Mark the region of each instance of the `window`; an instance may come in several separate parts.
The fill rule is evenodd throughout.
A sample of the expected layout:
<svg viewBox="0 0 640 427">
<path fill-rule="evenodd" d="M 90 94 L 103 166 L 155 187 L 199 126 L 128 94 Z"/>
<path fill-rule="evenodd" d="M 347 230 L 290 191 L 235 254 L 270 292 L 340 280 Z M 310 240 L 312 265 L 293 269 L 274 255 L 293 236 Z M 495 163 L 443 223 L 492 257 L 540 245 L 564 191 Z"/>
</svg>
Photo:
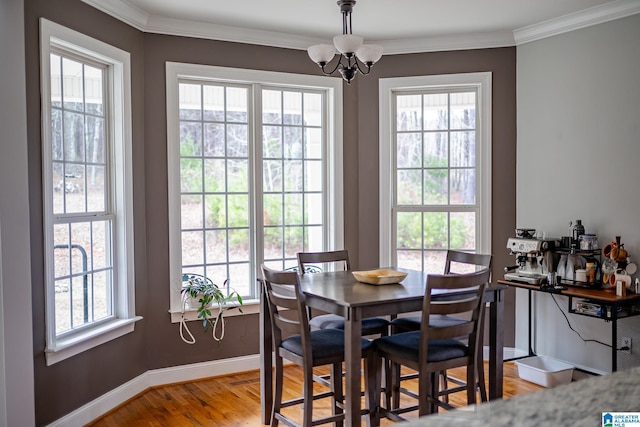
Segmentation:
<svg viewBox="0 0 640 427">
<path fill-rule="evenodd" d="M 380 169 L 381 183 L 387 181 L 388 185 L 381 184 L 380 194 L 381 206 L 381 264 L 410 268 L 430 272 L 443 272 L 447 249 L 486 253 L 490 253 L 490 216 L 491 100 L 491 73 L 468 74 L 388 79 L 382 79 L 380 83 L 380 116 L 381 136 Z"/>
<path fill-rule="evenodd" d="M 129 70 L 129 54 L 118 49 L 43 19 L 41 23 L 41 72 L 43 115 L 43 177 L 46 286 L 47 362 L 51 364 L 133 330 L 133 323 L 140 318 L 134 316 L 134 292 L 131 166 L 131 148 Z"/>
<path fill-rule="evenodd" d="M 183 275 L 198 275 L 240 293 L 246 304 L 258 299 L 257 277 L 261 262 L 275 269 L 295 268 L 297 251 L 318 251 L 342 246 L 341 179 L 340 99 L 341 83 L 340 79 L 172 63 L 167 63 L 167 76 L 170 244 L 171 274 L 171 311 L 176 322 L 182 310 L 180 296 Z"/>
</svg>

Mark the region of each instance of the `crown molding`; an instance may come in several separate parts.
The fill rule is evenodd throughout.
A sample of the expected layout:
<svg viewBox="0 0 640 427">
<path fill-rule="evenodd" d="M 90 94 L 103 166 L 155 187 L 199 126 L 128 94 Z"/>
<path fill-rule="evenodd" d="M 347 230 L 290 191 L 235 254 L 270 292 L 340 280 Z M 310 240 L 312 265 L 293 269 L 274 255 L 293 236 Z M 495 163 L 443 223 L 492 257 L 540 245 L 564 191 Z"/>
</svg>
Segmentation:
<svg viewBox="0 0 640 427">
<path fill-rule="evenodd" d="M 511 31 L 461 34 L 447 36 L 371 41 L 383 47 L 385 55 L 504 47 L 518 45 L 582 28 L 640 13 L 640 0 L 617 0 L 612 2 Z M 124 0 L 82 0 L 83 2 L 112 16 L 144 32 L 224 41 L 292 49 L 305 50 L 308 46 L 321 43 L 330 43 L 327 39 L 293 34 L 213 24 L 199 21 L 183 20 L 149 14 Z"/>
<path fill-rule="evenodd" d="M 618 0 L 603 5 L 597 6 L 578 12 L 552 19 L 533 25 L 514 30 L 515 45 L 519 45 L 568 32 L 640 13 L 640 0 Z"/>
<path fill-rule="evenodd" d="M 150 14 L 132 5 L 126 1 L 120 0 L 82 0 L 83 2 L 124 22 L 142 31 L 146 31 L 146 27 Z"/>
</svg>

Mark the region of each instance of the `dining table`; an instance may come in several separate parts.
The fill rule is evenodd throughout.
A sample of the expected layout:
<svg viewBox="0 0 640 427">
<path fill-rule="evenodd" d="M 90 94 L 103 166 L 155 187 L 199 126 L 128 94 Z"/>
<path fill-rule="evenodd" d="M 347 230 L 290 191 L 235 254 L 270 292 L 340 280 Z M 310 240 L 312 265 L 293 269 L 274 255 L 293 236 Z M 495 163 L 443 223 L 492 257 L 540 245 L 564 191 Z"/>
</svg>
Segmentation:
<svg viewBox="0 0 640 427">
<path fill-rule="evenodd" d="M 389 316 L 405 313 L 421 311 L 426 285 L 427 273 L 410 269 L 389 267 L 399 271 L 406 272 L 407 276 L 399 283 L 380 285 L 367 284 L 359 282 L 350 271 L 341 271 L 313 273 L 299 275 L 300 288 L 304 294 L 306 305 L 315 310 L 339 315 L 345 318 L 344 332 L 345 348 L 345 426 L 361 426 L 361 347 L 362 318 L 381 316 Z M 488 377 L 488 396 L 490 400 L 502 398 L 503 376 L 503 335 L 504 293 L 508 286 L 498 284 L 490 284 L 485 290 L 485 301 L 487 305 L 488 327 L 489 368 Z M 260 332 L 260 371 L 261 413 L 263 425 L 270 423 L 273 400 L 273 384 L 272 361 L 273 346 L 270 319 L 265 295 L 261 289 Z M 449 292 L 432 296 L 433 301 L 463 291 Z"/>
</svg>

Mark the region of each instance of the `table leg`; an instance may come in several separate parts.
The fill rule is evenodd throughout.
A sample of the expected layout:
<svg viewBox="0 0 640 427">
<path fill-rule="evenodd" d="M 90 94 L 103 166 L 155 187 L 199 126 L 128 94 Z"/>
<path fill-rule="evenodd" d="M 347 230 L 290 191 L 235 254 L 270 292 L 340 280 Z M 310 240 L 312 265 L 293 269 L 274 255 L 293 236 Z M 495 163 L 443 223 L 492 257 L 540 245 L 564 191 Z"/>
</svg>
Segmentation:
<svg viewBox="0 0 640 427">
<path fill-rule="evenodd" d="M 348 311 L 345 323 L 345 375 L 346 379 L 345 396 L 345 426 L 361 426 L 360 415 L 361 411 L 360 404 L 361 400 L 360 396 L 361 388 L 361 344 L 360 344 L 362 328 L 360 311 L 356 308 L 353 308 Z"/>
<path fill-rule="evenodd" d="M 270 424 L 273 404 L 273 383 L 272 360 L 273 343 L 272 338 L 272 330 L 270 317 L 267 310 L 269 310 L 264 292 L 261 285 L 260 294 L 260 387 L 262 423 L 266 425 Z"/>
<path fill-rule="evenodd" d="M 500 399 L 503 397 L 503 365 L 504 331 L 503 327 L 504 317 L 504 289 L 495 291 L 493 300 L 489 305 L 489 400 Z"/>
</svg>

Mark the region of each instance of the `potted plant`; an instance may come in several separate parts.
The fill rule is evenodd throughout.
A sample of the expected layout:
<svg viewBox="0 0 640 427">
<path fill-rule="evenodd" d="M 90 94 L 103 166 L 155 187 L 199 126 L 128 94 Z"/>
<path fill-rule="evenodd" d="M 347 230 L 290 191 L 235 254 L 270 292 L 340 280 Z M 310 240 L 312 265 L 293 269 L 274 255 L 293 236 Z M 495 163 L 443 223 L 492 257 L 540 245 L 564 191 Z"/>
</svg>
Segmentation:
<svg viewBox="0 0 640 427">
<path fill-rule="evenodd" d="M 236 309 L 242 312 L 241 307 L 243 303 L 241 295 L 234 290 L 227 294 L 225 291 L 228 280 L 225 280 L 221 287 L 214 283 L 211 279 L 198 274 L 183 274 L 182 279 L 183 285 L 181 290 L 183 307 L 181 318 L 180 333 L 183 340 L 187 343 L 191 344 L 195 343 L 195 339 L 189 330 L 186 324 L 185 313 L 185 307 L 191 307 L 195 306 L 197 311 L 197 317 L 202 320 L 203 327 L 205 330 L 212 327 L 212 335 L 215 341 L 220 342 L 224 337 L 225 328 L 224 321 L 224 315 L 227 310 Z M 212 315 L 212 309 L 217 307 L 217 315 Z M 189 338 L 185 338 L 183 330 L 187 331 Z"/>
</svg>

